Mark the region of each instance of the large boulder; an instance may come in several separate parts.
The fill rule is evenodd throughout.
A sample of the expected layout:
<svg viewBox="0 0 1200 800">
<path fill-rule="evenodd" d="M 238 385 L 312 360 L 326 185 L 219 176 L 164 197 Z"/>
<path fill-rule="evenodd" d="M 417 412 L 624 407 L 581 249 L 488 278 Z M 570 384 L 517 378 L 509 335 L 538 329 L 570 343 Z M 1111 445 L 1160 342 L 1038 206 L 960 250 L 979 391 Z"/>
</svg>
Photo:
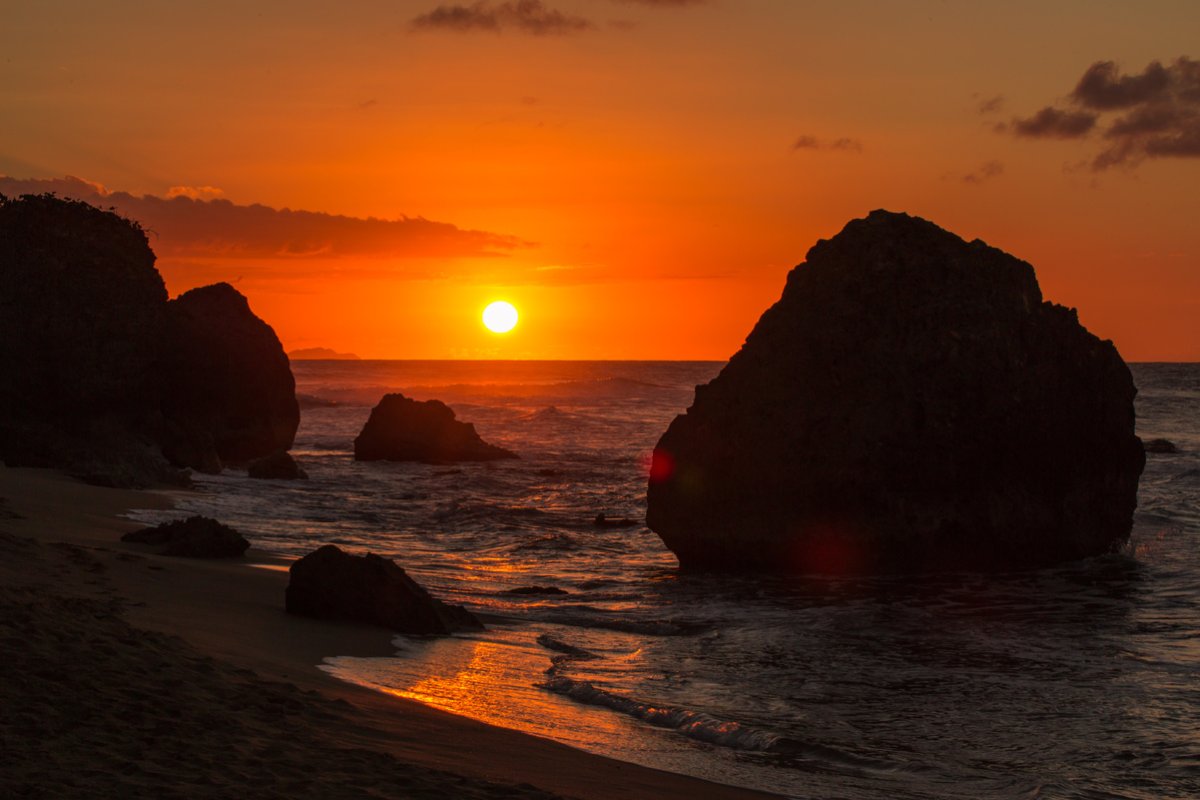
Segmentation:
<svg viewBox="0 0 1200 800">
<path fill-rule="evenodd" d="M 242 556 L 249 547 L 249 543 L 238 531 L 211 518 L 198 515 L 184 519 L 171 521 L 122 535 L 122 541 L 158 546 L 160 554 L 174 556 L 200 558 L 229 558 Z"/>
<path fill-rule="evenodd" d="M 173 463 L 209 472 L 219 471 L 224 465 L 245 463 L 291 447 L 299 422 L 299 408 L 289 361 L 272 328 L 253 313 L 245 297 L 227 283 L 220 283 L 188 291 L 168 304 L 170 331 L 163 404 L 167 425 L 163 438 L 163 452 Z"/>
<path fill-rule="evenodd" d="M 438 400 L 418 401 L 396 393 L 385 395 L 371 413 L 364 427 L 354 442 L 355 460 L 413 461 L 438 464 L 466 461 L 486 461 L 517 458 L 511 451 L 484 442 L 476 432 L 473 424 L 457 421 L 453 410 Z"/>
<path fill-rule="evenodd" d="M 1134 429 L 1132 376 L 1111 342 L 1100 340 L 1079 325 L 1075 311 L 1043 301 L 1032 266 L 978 240 L 969 243 L 923 219 L 878 210 L 810 249 L 806 262 L 791 270 L 781 299 L 765 312 L 741 349 L 711 383 L 697 388 L 694 403 L 660 438 L 651 467 L 647 521 L 686 568 L 794 572 L 851 572 L 1008 569 L 1044 565 L 1114 551 L 1128 538 L 1145 456 Z"/>
<path fill-rule="evenodd" d="M 363 556 L 350 555 L 334 545 L 325 545 L 293 563 L 285 596 L 285 606 L 288 613 L 325 619 L 357 621 L 382 626 L 406 634 L 447 634 L 460 630 L 479 630 L 483 627 L 474 616 L 460 606 L 447 604 L 433 597 L 392 561 L 370 553 Z"/>
<path fill-rule="evenodd" d="M 44 195 L 27 195 L 13 200 L 0 196 L 0 398 L 0 458 L 10 465 L 79 467 L 110 450 L 157 414 L 156 369 L 163 332 L 167 294 L 144 231 L 138 224 L 83 203 Z"/>
</svg>

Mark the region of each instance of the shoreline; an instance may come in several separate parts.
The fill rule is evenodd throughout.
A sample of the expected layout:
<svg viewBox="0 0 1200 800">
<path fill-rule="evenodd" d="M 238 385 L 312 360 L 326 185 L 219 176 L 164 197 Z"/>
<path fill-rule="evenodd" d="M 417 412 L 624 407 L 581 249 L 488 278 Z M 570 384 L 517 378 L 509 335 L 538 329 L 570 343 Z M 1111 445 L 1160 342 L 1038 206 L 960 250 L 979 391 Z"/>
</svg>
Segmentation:
<svg viewBox="0 0 1200 800">
<path fill-rule="evenodd" d="M 337 764 L 314 764 L 311 755 L 330 747 L 354 754 L 356 780 L 367 794 L 396 792 L 415 797 L 545 797 L 544 792 L 575 798 L 707 798 L 737 800 L 778 796 L 667 772 L 584 752 L 556 742 L 486 724 L 343 681 L 318 668 L 324 658 L 334 656 L 393 656 L 392 633 L 380 628 L 299 618 L 283 612 L 288 560 L 253 548 L 239 561 L 208 561 L 157 556 L 141 546 L 119 542 L 120 534 L 142 526 L 119 515 L 133 508 L 170 508 L 170 499 L 162 492 L 107 489 L 87 485 L 53 471 L 0 467 L 0 510 L 0 545 L 10 552 L 0 562 L 0 588 L 37 598 L 37 610 L 61 599 L 122 605 L 102 626 L 133 626 L 137 641 L 114 630 L 102 653 L 118 660 L 142 655 L 140 640 L 170 639 L 153 653 L 170 674 L 202 658 L 214 662 L 209 673 L 225 679 L 205 683 L 211 696 L 237 684 L 248 698 L 280 695 L 278 703 L 319 719 L 286 720 L 294 727 L 279 730 L 275 741 L 250 740 L 265 748 L 240 777 L 262 795 L 263 783 L 288 796 L 305 795 L 286 775 L 299 765 L 307 782 L 349 788 Z M 84 695 L 90 711 L 106 715 L 118 727 L 110 747 L 122 747 L 120 727 L 125 709 L 118 671 Z M 213 718 L 211 728 L 228 725 L 231 731 L 256 720 L 256 712 L 232 710 L 223 718 L 207 696 L 188 699 L 186 691 L 178 696 L 184 718 L 199 704 Z M 112 762 L 94 747 L 93 782 L 114 781 L 129 789 L 126 765 Z M 146 788 L 152 793 L 183 791 L 169 775 L 150 771 Z M 223 789 L 210 778 L 185 794 L 233 793 L 240 783 Z M 55 625 L 72 622 L 52 615 L 37 630 L 53 638 Z M 394 785 L 397 769 L 418 783 Z M 61 670 L 88 670 L 86 664 L 61 664 Z M 25 786 L 33 796 L 51 786 Z M 18 727 L 4 738 L 29 736 Z M 262 720 L 269 740 L 271 712 Z M 39 543 L 31 548 L 21 542 L 25 537 Z M 273 769 L 272 756 L 287 770 Z M 53 695 L 38 701 L 54 706 Z"/>
</svg>

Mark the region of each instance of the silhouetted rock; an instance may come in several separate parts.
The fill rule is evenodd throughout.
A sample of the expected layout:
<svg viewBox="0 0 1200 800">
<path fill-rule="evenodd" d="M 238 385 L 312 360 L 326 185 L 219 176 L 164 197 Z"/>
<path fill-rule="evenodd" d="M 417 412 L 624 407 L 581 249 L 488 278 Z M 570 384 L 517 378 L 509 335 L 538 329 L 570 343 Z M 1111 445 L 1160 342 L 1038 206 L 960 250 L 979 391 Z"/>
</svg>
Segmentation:
<svg viewBox="0 0 1200 800">
<path fill-rule="evenodd" d="M 189 291 L 169 303 L 170 331 L 164 410 L 167 421 L 162 451 L 174 463 L 213 473 L 226 464 L 241 464 L 291 447 L 299 421 L 299 408 L 295 395 L 295 384 L 286 355 L 272 328 L 252 313 L 245 297 L 227 283 L 220 283 Z"/>
<path fill-rule="evenodd" d="M 461 606 L 451 605 L 434 598 L 392 561 L 372 554 L 357 556 L 346 553 L 334 545 L 326 545 L 293 563 L 285 596 L 286 612 L 316 618 L 356 621 L 379 625 L 407 634 L 447 634 L 457 630 L 477 630 L 483 627 L 473 615 Z"/>
<path fill-rule="evenodd" d="M 0 198 L 0 383 L 0 456 L 11 466 L 53 466 L 100 473 L 109 462 L 124 460 L 123 448 L 140 444 L 133 440 L 157 414 L 156 368 L 164 326 L 166 291 L 144 233 L 137 224 L 84 203 L 52 197 L 27 195 L 17 199 Z"/>
<path fill-rule="evenodd" d="M 565 595 L 569 594 L 567 591 L 557 587 L 549 586 L 526 586 L 506 590 L 506 594 L 521 595 Z"/>
<path fill-rule="evenodd" d="M 257 479 L 306 480 L 308 475 L 288 452 L 281 450 L 263 458 L 252 461 L 247 465 L 247 472 L 249 477 Z"/>
<path fill-rule="evenodd" d="M 238 531 L 210 518 L 196 515 L 182 520 L 176 520 L 125 534 L 121 537 L 123 541 L 162 546 L 161 553 L 165 555 L 198 558 L 220 558 L 239 557 L 250 547 L 249 543 Z"/>
<path fill-rule="evenodd" d="M 962 569 L 995 570 L 1049 564 L 1112 551 L 1128 538 L 1145 456 L 1134 431 L 1133 378 L 1114 347 L 1080 327 L 1074 310 L 1044 302 L 1031 266 L 979 241 L 968 243 L 922 219 L 878 210 L 810 249 L 806 262 L 790 272 L 781 300 L 765 312 L 741 349 L 711 383 L 697 388 L 693 406 L 662 435 L 651 466 L 647 521 L 686 567 L 716 570 L 843 572 Z"/>
<path fill-rule="evenodd" d="M 270 328 L 250 312 L 244 297 L 225 284 L 195 290 L 170 303 L 145 235 L 138 224 L 80 202 L 44 195 L 0 199 L 0 375 L 0 457 L 12 465 L 61 467 L 101 484 L 122 486 L 186 482 L 186 475 L 168 464 L 216 472 L 224 461 L 239 463 L 289 447 L 299 418 L 288 360 Z"/>
<path fill-rule="evenodd" d="M 1164 454 L 1175 454 L 1179 452 L 1177 446 L 1169 440 L 1160 438 L 1156 438 L 1145 442 L 1144 445 L 1145 452 L 1149 453 Z"/>
<path fill-rule="evenodd" d="M 386 394 L 371 412 L 368 420 L 354 443 L 356 460 L 414 461 L 428 463 L 446 463 L 462 461 L 486 461 L 517 458 L 514 453 L 483 441 L 476 432 L 473 424 L 456 421 L 454 411 L 438 400 L 416 401 L 399 394 Z"/>
</svg>

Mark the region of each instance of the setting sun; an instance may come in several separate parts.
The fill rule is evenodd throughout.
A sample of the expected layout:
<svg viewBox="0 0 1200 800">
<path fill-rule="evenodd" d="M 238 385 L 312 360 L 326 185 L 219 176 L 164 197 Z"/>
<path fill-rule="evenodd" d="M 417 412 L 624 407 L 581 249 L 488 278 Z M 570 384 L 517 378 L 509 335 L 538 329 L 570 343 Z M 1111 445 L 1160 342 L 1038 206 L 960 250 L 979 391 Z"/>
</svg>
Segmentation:
<svg viewBox="0 0 1200 800">
<path fill-rule="evenodd" d="M 511 304 L 505 301 L 497 301 L 490 304 L 484 309 L 482 317 L 484 326 L 494 333 L 506 333 L 510 331 L 516 326 L 518 319 L 517 309 Z"/>
</svg>

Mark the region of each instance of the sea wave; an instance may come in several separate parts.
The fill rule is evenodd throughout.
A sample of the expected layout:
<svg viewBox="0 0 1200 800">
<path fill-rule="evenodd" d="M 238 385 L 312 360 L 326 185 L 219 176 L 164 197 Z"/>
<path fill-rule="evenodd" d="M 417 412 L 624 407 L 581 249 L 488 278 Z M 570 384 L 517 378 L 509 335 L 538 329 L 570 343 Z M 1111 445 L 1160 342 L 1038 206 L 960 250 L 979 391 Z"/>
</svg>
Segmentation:
<svg viewBox="0 0 1200 800">
<path fill-rule="evenodd" d="M 777 750 L 783 738 L 776 734 L 742 725 L 737 722 L 722 720 L 703 712 L 668 706 L 661 706 L 610 692 L 585 681 L 577 681 L 558 675 L 535 685 L 548 691 L 565 696 L 580 703 L 608 708 L 655 726 L 672 729 L 687 737 L 711 744 L 745 751 L 770 752 Z"/>
</svg>

